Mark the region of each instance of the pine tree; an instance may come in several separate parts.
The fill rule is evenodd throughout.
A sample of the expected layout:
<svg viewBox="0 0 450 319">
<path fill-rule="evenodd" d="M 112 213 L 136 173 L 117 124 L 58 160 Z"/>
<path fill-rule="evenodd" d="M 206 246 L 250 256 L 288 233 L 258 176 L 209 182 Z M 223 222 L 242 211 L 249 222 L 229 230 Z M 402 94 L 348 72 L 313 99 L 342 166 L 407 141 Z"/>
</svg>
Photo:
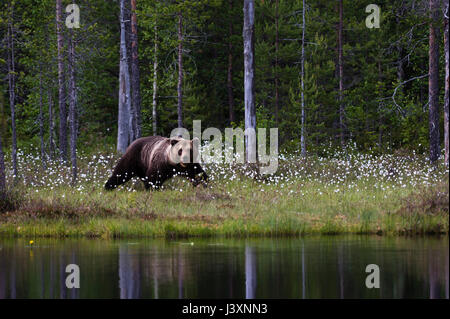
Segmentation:
<svg viewBox="0 0 450 319">
<path fill-rule="evenodd" d="M 138 51 L 138 32 L 136 8 L 136 0 L 131 0 L 131 107 L 134 111 L 135 118 L 133 120 L 134 125 L 133 127 L 134 139 L 141 137 L 141 127 L 142 123 L 141 110 L 140 80 L 139 60 Z"/>
<path fill-rule="evenodd" d="M 445 84 L 444 107 L 444 136 L 445 158 L 445 164 L 449 165 L 449 114 L 450 92 L 450 59 L 449 48 L 450 44 L 449 35 L 449 17 L 450 11 L 449 4 L 449 0 L 446 0 L 444 7 L 444 38 L 445 72 Z"/>
<path fill-rule="evenodd" d="M 440 11 L 438 0 L 429 0 L 430 12 L 430 17 L 431 21 L 429 26 L 430 30 L 429 37 L 429 111 L 430 157 L 430 161 L 434 162 L 439 158 L 440 154 L 439 129 L 439 83 L 439 28 L 437 24 L 439 20 L 439 9 Z"/>
<path fill-rule="evenodd" d="M 64 57 L 63 53 L 64 49 L 64 44 L 62 14 L 62 4 L 61 0 L 56 0 L 56 21 L 57 35 L 58 57 L 57 56 L 58 64 L 58 83 L 59 93 L 58 97 L 59 107 L 59 154 L 61 160 L 66 162 L 67 158 L 67 116 L 66 103 L 65 80 Z"/>
</svg>

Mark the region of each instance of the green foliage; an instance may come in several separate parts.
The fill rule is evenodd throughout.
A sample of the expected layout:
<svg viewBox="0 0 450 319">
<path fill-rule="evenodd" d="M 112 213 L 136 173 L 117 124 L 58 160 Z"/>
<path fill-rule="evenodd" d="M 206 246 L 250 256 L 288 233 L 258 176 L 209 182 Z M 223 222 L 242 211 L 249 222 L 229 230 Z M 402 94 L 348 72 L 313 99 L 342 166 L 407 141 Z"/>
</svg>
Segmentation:
<svg viewBox="0 0 450 319">
<path fill-rule="evenodd" d="M 344 1 L 344 92 L 346 139 L 356 143 L 359 149 L 384 151 L 389 148 L 409 148 L 421 151 L 428 149 L 427 77 L 400 85 L 393 102 L 394 89 L 404 81 L 425 73 L 428 67 L 428 31 L 426 6 L 409 1 L 395 2 L 384 0 L 377 3 L 382 9 L 381 29 L 368 29 L 365 25 L 367 1 Z M 201 119 L 204 127 L 229 128 L 227 78 L 229 42 L 232 46 L 234 111 L 236 115 L 234 126 L 243 126 L 244 105 L 243 84 L 242 2 L 236 1 L 220 0 L 159 1 L 137 0 L 137 10 L 142 108 L 142 131 L 144 135 L 152 134 L 153 65 L 154 58 L 154 25 L 158 26 L 158 134 L 168 135 L 177 123 L 177 25 L 179 12 L 183 14 L 183 73 L 183 113 L 185 126 L 191 130 L 192 119 Z M 282 146 L 295 152 L 300 146 L 300 77 L 302 0 L 255 0 L 255 96 L 257 108 L 257 125 L 261 127 L 278 127 Z M 119 6 L 117 1 L 80 1 L 81 28 L 75 31 L 77 46 L 76 70 L 78 99 L 79 145 L 87 148 L 99 143 L 111 145 L 115 142 L 117 127 L 119 48 Z M 49 97 L 54 105 L 55 133 L 59 127 L 57 78 L 55 2 L 50 0 L 15 0 L 12 23 L 15 33 L 17 95 L 16 106 L 19 147 L 38 143 L 39 122 L 40 84 L 42 79 L 45 132 L 45 142 L 49 141 L 48 116 Z M 334 1 L 322 0 L 314 1 L 306 0 L 305 80 L 306 142 L 308 152 L 315 153 L 330 141 L 337 146 L 339 129 L 336 65 L 336 25 L 338 18 Z M 6 150 L 10 144 L 10 129 L 8 83 L 5 75 L 0 81 L 0 128 Z M 7 2 L 0 5 L 0 72 L 6 75 L 8 57 L 6 42 L 9 19 Z M 275 80 L 278 80 L 278 122 L 276 118 Z M 68 29 L 64 27 L 65 46 L 66 63 Z M 275 20 L 278 20 L 278 52 L 275 48 L 277 33 Z M 443 83 L 444 67 L 441 58 L 440 78 Z M 228 35 L 231 24 L 232 35 Z M 441 89 L 441 103 L 444 95 Z"/>
</svg>

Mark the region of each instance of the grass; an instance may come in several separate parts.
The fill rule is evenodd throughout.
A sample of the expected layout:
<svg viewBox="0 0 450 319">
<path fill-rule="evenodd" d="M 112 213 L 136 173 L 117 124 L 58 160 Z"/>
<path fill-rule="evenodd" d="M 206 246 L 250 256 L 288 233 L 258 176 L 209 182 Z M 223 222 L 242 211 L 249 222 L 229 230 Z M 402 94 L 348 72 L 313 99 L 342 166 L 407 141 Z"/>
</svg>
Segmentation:
<svg viewBox="0 0 450 319">
<path fill-rule="evenodd" d="M 403 155 L 366 155 L 358 153 L 346 154 L 337 153 L 324 157 L 311 157 L 303 159 L 295 155 L 281 156 L 277 173 L 271 176 L 258 176 L 253 168 L 238 165 L 208 164 L 205 170 L 210 174 L 211 182 L 208 188 L 194 188 L 180 178 L 172 179 L 162 191 L 145 191 L 139 181 L 131 182 L 112 192 L 106 192 L 102 188 L 118 156 L 105 152 L 95 154 L 81 155 L 79 161 L 79 180 L 75 187 L 70 186 L 70 169 L 50 161 L 46 169 L 41 168 L 38 160 L 32 155 L 19 154 L 19 170 L 22 174 L 15 187 L 21 195 L 21 202 L 0 213 L 0 237 L 83 237 L 98 238 L 153 237 L 203 237 L 218 236 L 237 237 L 260 236 L 295 236 L 311 234 L 339 234 L 346 233 L 392 235 L 447 234 L 449 230 L 448 193 L 448 169 L 442 162 L 434 166 L 429 165 L 423 156 L 413 154 Z M 10 184 L 13 178 L 9 175 Z"/>
</svg>

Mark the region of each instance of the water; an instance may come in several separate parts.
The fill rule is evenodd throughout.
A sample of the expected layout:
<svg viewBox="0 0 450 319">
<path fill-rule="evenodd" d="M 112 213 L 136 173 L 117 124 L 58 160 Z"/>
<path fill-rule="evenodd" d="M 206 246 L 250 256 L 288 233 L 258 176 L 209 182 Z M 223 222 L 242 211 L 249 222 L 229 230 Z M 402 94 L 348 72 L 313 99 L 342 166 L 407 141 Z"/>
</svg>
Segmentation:
<svg viewBox="0 0 450 319">
<path fill-rule="evenodd" d="M 321 236 L 296 239 L 251 239 L 247 240 L 219 239 L 204 240 L 194 239 L 173 241 L 161 240 L 54 240 L 37 239 L 32 247 L 25 239 L 0 239 L 0 298 L 449 298 L 449 238 L 393 238 L 369 236 Z M 64 268 L 69 264 L 78 264 L 80 271 L 80 289 L 68 289 L 65 284 L 67 274 Z M 365 284 L 368 275 L 365 271 L 368 264 L 377 264 L 380 270 L 380 288 L 368 289 Z"/>
</svg>

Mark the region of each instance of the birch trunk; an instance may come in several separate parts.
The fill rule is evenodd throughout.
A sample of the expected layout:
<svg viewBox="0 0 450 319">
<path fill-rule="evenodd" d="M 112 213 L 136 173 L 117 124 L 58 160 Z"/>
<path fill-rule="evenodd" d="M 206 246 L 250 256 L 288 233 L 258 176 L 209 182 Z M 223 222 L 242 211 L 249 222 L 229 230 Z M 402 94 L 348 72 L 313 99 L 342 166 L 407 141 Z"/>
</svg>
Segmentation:
<svg viewBox="0 0 450 319">
<path fill-rule="evenodd" d="M 157 24 L 155 21 L 154 32 L 154 55 L 153 76 L 153 99 L 152 108 L 153 130 L 153 135 L 157 136 L 157 95 L 158 87 L 157 82 L 158 60 L 158 35 Z"/>
<path fill-rule="evenodd" d="M 66 107 L 65 84 L 64 63 L 63 52 L 64 50 L 63 45 L 64 40 L 62 30 L 63 26 L 62 17 L 62 5 L 61 0 L 56 0 L 56 21 L 57 33 L 58 69 L 59 107 L 60 122 L 59 131 L 59 151 L 60 159 L 65 162 L 67 159 L 67 111 Z"/>
<path fill-rule="evenodd" d="M 429 125 L 430 147 L 430 161 L 434 162 L 440 157 L 439 132 L 439 76 L 439 28 L 437 24 L 439 20 L 439 0 L 429 0 L 430 10 L 430 20 L 431 18 L 429 29 L 430 29 L 429 38 Z"/>
<path fill-rule="evenodd" d="M 183 94 L 182 90 L 183 80 L 183 62 L 182 58 L 183 44 L 183 24 L 182 26 L 183 20 L 182 14 L 181 11 L 178 15 L 178 71 L 178 84 L 177 88 L 178 102 L 178 106 L 177 110 L 178 116 L 178 127 L 181 128 L 182 126 L 182 104 Z"/>
<path fill-rule="evenodd" d="M 131 0 L 131 78 L 132 100 L 131 99 L 132 108 L 134 111 L 134 118 L 133 122 L 134 124 L 134 139 L 141 137 L 141 126 L 142 122 L 141 115 L 141 107 L 140 84 L 139 59 L 138 56 L 138 32 L 137 27 L 136 4 L 136 0 Z"/>
<path fill-rule="evenodd" d="M 130 110 L 131 106 L 130 99 L 130 77 L 128 67 L 126 40 L 125 13 L 125 0 L 120 0 L 120 34 L 121 38 L 120 43 L 120 59 L 119 82 L 119 94 L 118 117 L 118 128 L 117 151 L 124 154 L 130 142 Z"/>
<path fill-rule="evenodd" d="M 256 129 L 256 114 L 254 96 L 254 0 L 244 0 L 244 9 L 243 7 L 244 15 L 243 37 L 244 45 L 244 93 L 245 115 L 245 129 Z M 256 161 L 256 134 L 246 134 L 245 138 L 246 154 L 246 158 L 247 162 L 252 162 Z"/>
<path fill-rule="evenodd" d="M 13 171 L 14 177 L 18 177 L 17 160 L 17 139 L 16 132 L 15 109 L 15 58 L 14 37 L 13 18 L 14 10 L 13 3 L 9 8 L 10 10 L 8 20 L 8 73 L 9 95 L 11 116 L 12 136 L 12 157 Z"/>
<path fill-rule="evenodd" d="M 305 0 L 303 0 L 302 21 L 302 43 L 301 70 L 301 154 L 304 158 L 306 155 L 306 151 L 305 130 L 305 111 L 304 88 L 304 73 L 305 51 L 305 30 L 306 26 L 305 19 Z"/>
<path fill-rule="evenodd" d="M 125 25 L 125 38 L 126 56 L 126 60 L 128 72 L 128 78 L 127 85 L 129 92 L 129 96 L 128 94 L 129 101 L 128 105 L 129 109 L 129 122 L 128 126 L 129 130 L 128 137 L 129 135 L 129 140 L 128 145 L 136 139 L 135 134 L 137 125 L 136 120 L 136 111 L 135 106 L 133 103 L 133 98 L 132 75 L 131 73 L 132 69 L 132 46 L 131 48 L 132 37 L 130 1 L 126 0 L 124 3 L 124 18 L 123 18 Z"/>
</svg>

